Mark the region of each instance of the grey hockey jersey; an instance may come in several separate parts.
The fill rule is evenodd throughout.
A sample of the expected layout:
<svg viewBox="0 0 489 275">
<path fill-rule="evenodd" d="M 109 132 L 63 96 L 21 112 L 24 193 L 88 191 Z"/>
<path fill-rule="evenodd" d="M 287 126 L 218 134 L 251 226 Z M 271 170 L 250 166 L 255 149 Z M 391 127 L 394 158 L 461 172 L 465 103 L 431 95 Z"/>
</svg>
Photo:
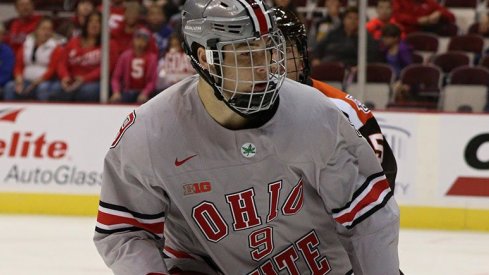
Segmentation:
<svg viewBox="0 0 489 275">
<path fill-rule="evenodd" d="M 316 92 L 304 92 L 309 86 L 286 80 L 280 91 L 280 104 L 273 118 L 261 127 L 251 129 L 231 130 L 224 128 L 208 115 L 197 93 L 198 76 L 192 76 L 169 88 L 128 116 L 106 156 L 97 224 L 94 240 L 99 252 L 108 266 L 117 274 L 139 275 L 153 273 L 166 274 L 171 267 L 198 271 L 208 274 L 324 274 L 343 275 L 353 268 L 355 274 L 382 275 L 400 274 L 397 248 L 399 228 L 399 211 L 387 181 L 371 148 L 329 99 Z"/>
</svg>

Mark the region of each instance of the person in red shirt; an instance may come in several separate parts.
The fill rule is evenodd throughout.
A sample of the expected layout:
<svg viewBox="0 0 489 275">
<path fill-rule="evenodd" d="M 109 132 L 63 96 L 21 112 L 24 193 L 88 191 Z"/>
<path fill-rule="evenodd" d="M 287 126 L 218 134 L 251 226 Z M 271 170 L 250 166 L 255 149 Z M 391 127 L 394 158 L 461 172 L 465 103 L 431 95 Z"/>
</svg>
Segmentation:
<svg viewBox="0 0 489 275">
<path fill-rule="evenodd" d="M 71 38 L 65 47 L 58 68 L 58 74 L 61 81 L 52 89 L 56 91 L 53 96 L 54 100 L 63 101 L 75 101 L 98 102 L 100 93 L 101 60 L 101 23 L 102 17 L 99 12 L 94 12 L 87 17 L 87 22 L 82 28 L 82 32 L 80 36 Z M 114 51 L 114 45 L 111 41 L 110 48 L 110 60 L 115 62 Z"/>
<path fill-rule="evenodd" d="M 7 45 L 8 43 L 15 52 L 21 47 L 25 40 L 28 34 L 32 33 L 36 28 L 42 17 L 34 13 L 34 6 L 31 0 L 16 0 L 15 4 L 15 8 L 18 14 L 18 17 L 14 19 L 10 25 L 6 39 Z"/>
<path fill-rule="evenodd" d="M 132 48 L 125 51 L 119 58 L 113 74 L 111 82 L 113 94 L 110 99 L 111 102 L 135 103 L 134 102 L 142 103 L 146 102 L 154 91 L 156 83 L 157 71 L 157 55 L 148 49 L 151 33 L 148 29 L 140 28 L 134 33 L 134 37 L 132 43 Z"/>
<path fill-rule="evenodd" d="M 141 5 L 137 2 L 129 2 L 125 3 L 126 9 L 124 15 L 124 19 L 122 23 L 115 29 L 111 30 L 111 38 L 118 43 L 119 47 L 119 53 L 131 48 L 133 36 L 136 29 L 140 28 L 145 26 L 140 22 L 141 10 Z M 151 37 L 148 46 L 150 51 L 157 53 L 158 51 L 155 43 L 154 38 Z"/>
<path fill-rule="evenodd" d="M 378 0 L 376 9 L 377 17 L 369 21 L 366 26 L 368 31 L 373 37 L 374 39 L 379 40 L 382 38 L 382 30 L 386 24 L 396 24 L 395 20 L 392 15 L 392 5 L 391 0 Z M 404 38 L 405 35 L 402 33 L 400 38 Z"/>
<path fill-rule="evenodd" d="M 56 37 L 54 33 L 54 25 L 52 19 L 48 18 L 43 18 L 38 25 L 34 33 L 28 36 L 22 46 L 18 49 L 16 59 L 14 72 L 15 80 L 8 83 L 5 87 L 5 100 L 34 99 L 45 101 L 49 100 L 52 89 L 53 81 L 56 71 L 57 61 L 59 57 L 61 49 L 59 46 L 64 42 L 64 38 Z"/>
<path fill-rule="evenodd" d="M 402 28 L 406 34 L 416 31 L 420 31 L 437 32 L 442 27 L 444 23 L 455 23 L 455 16 L 447 9 L 441 5 L 435 0 L 393 0 L 393 16 L 396 22 L 402 26 Z"/>
<path fill-rule="evenodd" d="M 111 3 L 110 9 L 109 24 L 110 29 L 114 29 L 118 28 L 121 23 L 124 19 L 124 13 L 126 9 L 124 5 L 125 0 L 112 0 Z M 101 13 L 102 11 L 102 5 L 99 5 L 98 9 Z"/>
</svg>

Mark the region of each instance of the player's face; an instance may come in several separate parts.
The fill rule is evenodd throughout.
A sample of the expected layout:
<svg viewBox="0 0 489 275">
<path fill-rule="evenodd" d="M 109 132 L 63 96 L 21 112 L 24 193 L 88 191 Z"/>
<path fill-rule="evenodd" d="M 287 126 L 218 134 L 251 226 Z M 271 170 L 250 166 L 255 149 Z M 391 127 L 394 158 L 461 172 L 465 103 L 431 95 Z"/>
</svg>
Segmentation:
<svg viewBox="0 0 489 275">
<path fill-rule="evenodd" d="M 272 64 L 272 51 L 267 49 L 270 45 L 270 41 L 263 39 L 259 39 L 252 42 L 235 45 L 226 45 L 224 48 L 224 59 L 223 66 L 224 90 L 231 91 L 236 91 L 241 93 L 252 92 L 262 92 L 266 89 L 267 85 L 266 83 L 270 73 L 274 70 Z"/>
</svg>

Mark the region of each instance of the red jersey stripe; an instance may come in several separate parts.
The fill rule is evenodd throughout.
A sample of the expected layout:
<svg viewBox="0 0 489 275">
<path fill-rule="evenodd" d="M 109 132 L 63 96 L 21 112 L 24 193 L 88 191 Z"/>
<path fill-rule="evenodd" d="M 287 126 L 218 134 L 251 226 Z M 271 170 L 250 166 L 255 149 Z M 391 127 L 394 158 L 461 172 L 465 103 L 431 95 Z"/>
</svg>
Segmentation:
<svg viewBox="0 0 489 275">
<path fill-rule="evenodd" d="M 380 195 L 385 191 L 390 188 L 387 180 L 383 179 L 374 184 L 372 188 L 364 198 L 360 200 L 357 204 L 353 206 L 350 211 L 334 218 L 336 221 L 341 224 L 353 222 L 355 220 L 356 216 L 361 210 L 370 205 L 376 202 L 380 199 Z"/>
<path fill-rule="evenodd" d="M 175 250 L 170 247 L 166 246 L 164 247 L 164 251 L 166 251 L 171 254 L 177 258 L 182 258 L 195 259 L 195 258 L 187 253 L 180 251 Z"/>
<path fill-rule="evenodd" d="M 110 214 L 99 211 L 98 214 L 97 221 L 102 224 L 109 226 L 111 225 L 124 224 L 129 224 L 134 226 L 140 228 L 144 229 L 156 235 L 160 235 L 163 234 L 164 228 L 164 222 L 159 222 L 151 224 L 146 223 L 142 223 L 133 218 L 123 217 Z"/>
</svg>

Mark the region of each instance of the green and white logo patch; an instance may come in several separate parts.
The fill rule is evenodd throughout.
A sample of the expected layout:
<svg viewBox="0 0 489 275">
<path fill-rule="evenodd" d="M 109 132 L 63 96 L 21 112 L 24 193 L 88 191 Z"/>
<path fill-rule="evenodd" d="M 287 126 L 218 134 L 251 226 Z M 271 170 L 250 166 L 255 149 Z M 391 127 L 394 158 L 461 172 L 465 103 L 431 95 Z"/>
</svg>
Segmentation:
<svg viewBox="0 0 489 275">
<path fill-rule="evenodd" d="M 250 143 L 244 143 L 241 148 L 241 152 L 244 157 L 249 158 L 254 157 L 256 153 L 256 147 L 254 144 Z"/>
</svg>

